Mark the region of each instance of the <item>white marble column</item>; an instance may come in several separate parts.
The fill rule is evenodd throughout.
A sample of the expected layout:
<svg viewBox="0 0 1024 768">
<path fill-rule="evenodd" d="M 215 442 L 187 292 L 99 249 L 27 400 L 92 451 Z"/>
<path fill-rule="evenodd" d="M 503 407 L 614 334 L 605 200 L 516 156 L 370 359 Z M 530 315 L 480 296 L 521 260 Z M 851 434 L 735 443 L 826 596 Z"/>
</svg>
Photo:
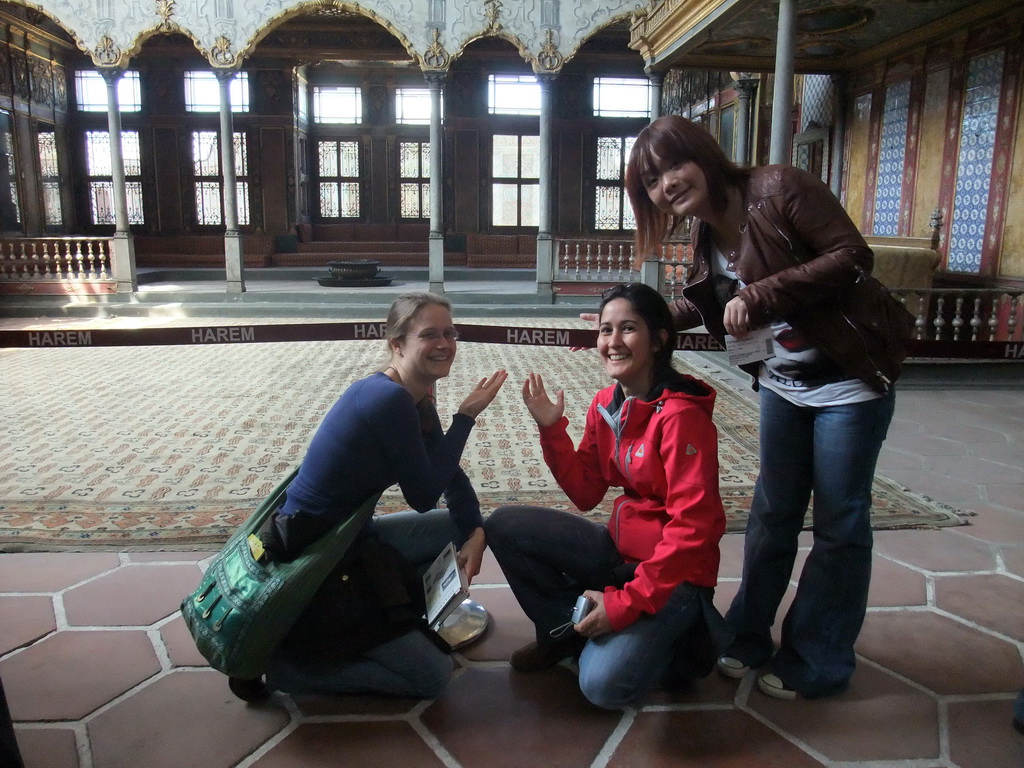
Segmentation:
<svg viewBox="0 0 1024 768">
<path fill-rule="evenodd" d="M 215 70 L 220 90 L 220 145 L 222 180 L 222 193 L 225 228 L 225 253 L 226 287 L 227 293 L 245 293 L 244 274 L 244 264 L 240 234 L 238 228 L 237 182 L 234 147 L 230 86 L 236 75 L 236 70 Z"/>
<path fill-rule="evenodd" d="M 552 119 L 551 90 L 557 75 L 550 73 L 536 75 L 541 91 L 539 126 L 539 184 L 538 197 L 539 209 L 537 247 L 536 287 L 538 296 L 553 299 L 553 273 L 554 243 L 551 230 L 552 147 L 552 134 L 551 127 Z"/>
<path fill-rule="evenodd" d="M 109 142 L 115 221 L 115 231 L 111 245 L 111 269 L 116 282 L 116 292 L 121 293 L 132 293 L 138 290 L 137 272 L 133 241 L 129 223 L 123 152 L 121 137 L 122 131 L 117 87 L 125 70 L 119 69 L 101 69 L 101 74 L 106 84 Z"/>
<path fill-rule="evenodd" d="M 445 74 L 441 72 L 429 72 L 424 75 L 429 88 L 431 103 L 430 134 L 430 228 L 428 248 L 428 273 L 429 289 L 436 293 L 444 293 L 444 235 L 443 212 L 443 127 L 441 110 L 443 89 Z"/>
<path fill-rule="evenodd" d="M 661 116 L 661 104 L 662 86 L 664 78 L 664 73 L 658 72 L 648 72 L 647 74 L 650 85 L 650 92 L 649 96 L 650 102 L 650 120 L 652 121 Z"/>
<path fill-rule="evenodd" d="M 780 0 L 779 8 L 773 101 L 772 125 L 769 162 L 773 164 L 792 164 L 792 124 L 794 63 L 796 32 L 796 0 Z"/>
</svg>

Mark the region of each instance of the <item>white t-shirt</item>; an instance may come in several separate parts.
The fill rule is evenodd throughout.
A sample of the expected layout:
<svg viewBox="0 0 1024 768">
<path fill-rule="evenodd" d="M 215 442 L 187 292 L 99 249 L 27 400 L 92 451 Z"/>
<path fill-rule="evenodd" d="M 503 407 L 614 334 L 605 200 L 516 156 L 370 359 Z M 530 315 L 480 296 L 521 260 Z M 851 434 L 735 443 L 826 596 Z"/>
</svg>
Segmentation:
<svg viewBox="0 0 1024 768">
<path fill-rule="evenodd" d="M 863 382 L 845 373 L 842 368 L 782 319 L 771 324 L 774 357 L 761 362 L 758 379 L 759 385 L 768 388 L 794 404 L 819 407 L 842 405 L 871 400 L 881 396 Z M 737 290 L 744 287 L 726 258 L 717 247 L 712 246 L 711 278 L 716 297 L 723 307 Z"/>
</svg>

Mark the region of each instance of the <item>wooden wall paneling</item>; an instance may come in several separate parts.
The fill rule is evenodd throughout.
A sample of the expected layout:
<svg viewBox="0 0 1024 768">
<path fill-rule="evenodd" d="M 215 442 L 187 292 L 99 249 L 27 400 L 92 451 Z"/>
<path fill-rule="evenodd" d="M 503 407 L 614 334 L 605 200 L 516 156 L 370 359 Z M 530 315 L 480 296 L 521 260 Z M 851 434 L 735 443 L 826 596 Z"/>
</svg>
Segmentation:
<svg viewBox="0 0 1024 768">
<path fill-rule="evenodd" d="M 567 237 L 576 237 L 584 230 L 585 210 L 593 210 L 593 200 L 588 207 L 584 201 L 584 175 L 585 157 L 590 154 L 583 151 L 583 146 L 593 144 L 592 137 L 588 142 L 582 131 L 570 122 L 558 134 L 559 161 L 555 164 L 558 194 L 553 196 L 553 202 L 556 206 L 556 217 L 552 219 L 555 223 L 557 234 Z M 592 185 L 589 194 L 594 195 L 594 189 Z"/>
<path fill-rule="evenodd" d="M 942 68 L 926 72 L 924 76 L 923 98 L 921 103 L 916 182 L 914 189 L 914 204 L 910 235 L 920 237 L 930 237 L 932 233 L 929 224 L 933 211 L 940 206 L 940 188 L 942 184 L 944 150 L 947 120 L 950 71 L 948 63 Z"/>
<path fill-rule="evenodd" d="M 996 276 L 1001 274 L 1000 256 L 1002 251 L 1007 199 L 1008 195 L 1015 134 L 1017 127 L 1016 118 L 1020 101 L 1019 89 L 1021 64 L 1021 37 L 1007 46 L 1003 73 L 995 141 L 995 150 L 986 219 L 986 234 L 979 271 L 981 275 Z"/>
<path fill-rule="evenodd" d="M 901 204 L 899 230 L 901 235 L 915 237 L 928 235 L 914 230 L 915 191 L 917 182 L 917 169 L 919 160 L 920 140 L 925 84 L 925 79 L 920 70 L 920 66 L 916 66 L 911 81 L 908 110 L 908 120 L 904 159 L 904 171 L 901 192 Z"/>
<path fill-rule="evenodd" d="M 1015 142 L 1012 148 L 1007 185 L 1005 218 L 1002 229 L 1002 241 L 1001 256 L 997 273 L 999 277 L 1024 279 L 1024 105 L 1020 102 L 1024 88 L 1024 57 L 1017 56 L 1017 70 L 1014 74 L 1015 83 L 1016 113 L 1013 117 Z M 1024 36 L 1018 26 L 1017 35 L 1017 42 L 1010 44 L 1018 50 L 1024 45 L 1021 41 Z"/>
<path fill-rule="evenodd" d="M 858 222 L 861 230 L 866 231 L 864 224 L 865 219 L 870 223 L 870 209 L 865 199 L 865 181 L 867 177 L 867 163 L 870 128 L 870 118 L 873 100 L 872 90 L 854 95 L 847 132 L 849 151 L 845 168 L 847 179 L 846 209 L 852 219 Z"/>
<path fill-rule="evenodd" d="M 258 131 L 259 140 L 260 166 L 261 170 L 259 192 L 262 202 L 264 229 L 267 233 L 283 233 L 289 230 L 288 205 L 287 159 L 290 149 L 287 144 L 284 128 L 263 126 Z"/>
<path fill-rule="evenodd" d="M 22 232 L 29 235 L 42 234 L 45 230 L 45 219 L 43 212 L 34 126 L 34 122 L 27 113 L 17 113 L 12 116 L 13 131 L 15 139 L 14 146 Z"/>
<path fill-rule="evenodd" d="M 183 169 L 187 169 L 190 159 L 189 155 L 181 156 L 182 141 L 177 128 L 172 126 L 155 127 L 151 132 L 152 140 L 152 161 L 156 186 L 156 220 L 150 230 L 163 234 L 176 234 L 192 228 L 186 220 L 187 212 L 182 202 L 189 196 L 189 191 L 183 188 L 191 177 L 183 174 Z M 186 131 L 186 140 L 189 135 Z"/>
<path fill-rule="evenodd" d="M 481 166 L 480 132 L 476 129 L 455 130 L 454 142 L 455 148 L 450 164 L 446 162 L 446 174 L 450 174 L 453 183 L 454 203 L 452 230 L 458 233 L 474 233 L 482 231 L 481 193 L 485 191 L 490 175 L 489 171 Z"/>
<path fill-rule="evenodd" d="M 389 210 L 388 155 L 385 137 L 377 135 L 363 137 L 367 147 L 367 158 L 369 173 L 364 174 L 364 178 L 368 178 L 370 186 L 369 208 L 363 220 L 374 223 L 382 223 L 393 221 L 389 216 Z"/>
</svg>

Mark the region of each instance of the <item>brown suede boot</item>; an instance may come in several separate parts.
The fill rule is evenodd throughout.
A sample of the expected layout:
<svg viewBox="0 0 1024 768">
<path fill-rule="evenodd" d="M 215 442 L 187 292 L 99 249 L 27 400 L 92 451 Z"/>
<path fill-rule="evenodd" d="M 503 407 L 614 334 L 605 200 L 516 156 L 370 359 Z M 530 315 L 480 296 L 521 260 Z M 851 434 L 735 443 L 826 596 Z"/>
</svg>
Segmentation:
<svg viewBox="0 0 1024 768">
<path fill-rule="evenodd" d="M 513 652 L 510 658 L 510 664 L 514 670 L 525 673 L 535 672 L 551 668 L 564 659 L 578 655 L 586 644 L 586 639 L 575 634 L 569 637 L 549 643 L 541 644 L 535 641 L 528 644 Z"/>
</svg>

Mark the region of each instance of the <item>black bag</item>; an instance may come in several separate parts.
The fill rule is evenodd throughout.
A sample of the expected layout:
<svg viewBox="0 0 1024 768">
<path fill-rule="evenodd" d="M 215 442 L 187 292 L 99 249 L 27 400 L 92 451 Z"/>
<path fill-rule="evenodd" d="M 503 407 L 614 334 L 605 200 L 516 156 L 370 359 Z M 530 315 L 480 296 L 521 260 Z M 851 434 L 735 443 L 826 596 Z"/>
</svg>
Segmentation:
<svg viewBox="0 0 1024 768">
<path fill-rule="evenodd" d="M 372 648 L 417 628 L 426 629 L 423 615 L 425 610 L 422 581 L 415 569 L 402 554 L 371 531 L 363 534 L 353 543 L 340 563 L 325 579 L 282 643 L 292 653 L 337 659 L 353 658 Z"/>
</svg>

